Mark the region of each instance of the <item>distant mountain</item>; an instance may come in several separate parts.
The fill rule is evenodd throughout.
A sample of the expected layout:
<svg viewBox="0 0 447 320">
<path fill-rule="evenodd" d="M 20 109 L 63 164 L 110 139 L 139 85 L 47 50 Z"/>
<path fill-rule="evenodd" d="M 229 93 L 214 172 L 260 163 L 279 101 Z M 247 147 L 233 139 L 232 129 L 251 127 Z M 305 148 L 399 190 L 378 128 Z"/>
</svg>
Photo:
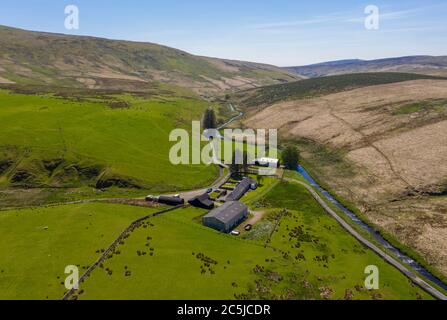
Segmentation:
<svg viewBox="0 0 447 320">
<path fill-rule="evenodd" d="M 92 37 L 35 32 L 0 26 L 0 83 L 14 83 L 30 85 L 39 85 L 66 86 L 78 88 L 107 89 L 135 91 L 144 91 L 157 83 L 165 83 L 191 89 L 198 93 L 207 94 L 238 88 L 243 89 L 298 80 L 302 77 L 281 68 L 269 65 L 196 56 L 179 50 L 155 44 L 104 39 Z"/>
<path fill-rule="evenodd" d="M 302 76 L 309 77 L 318 77 L 332 75 L 337 75 L 353 73 L 378 72 L 396 72 L 413 73 L 440 76 L 447 76 L 447 56 L 408 56 L 406 57 L 391 58 L 375 60 L 361 60 L 357 59 L 326 62 L 306 66 L 292 67 L 284 68 L 287 70 L 292 71 Z"/>
<path fill-rule="evenodd" d="M 342 60 L 332 61 L 315 64 L 311 65 L 314 66 L 337 66 L 342 65 L 357 64 L 364 61 L 365 60 L 355 59 L 345 59 L 347 60 Z"/>
</svg>

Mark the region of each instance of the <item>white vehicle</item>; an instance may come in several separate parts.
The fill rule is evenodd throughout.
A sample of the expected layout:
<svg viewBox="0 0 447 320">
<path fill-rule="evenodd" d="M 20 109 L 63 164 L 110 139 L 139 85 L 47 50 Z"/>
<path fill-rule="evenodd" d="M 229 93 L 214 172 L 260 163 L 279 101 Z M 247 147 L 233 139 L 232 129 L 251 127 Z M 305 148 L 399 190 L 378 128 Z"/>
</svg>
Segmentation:
<svg viewBox="0 0 447 320">
<path fill-rule="evenodd" d="M 240 232 L 236 230 L 233 230 L 231 233 L 231 235 L 238 236 L 240 235 Z"/>
</svg>

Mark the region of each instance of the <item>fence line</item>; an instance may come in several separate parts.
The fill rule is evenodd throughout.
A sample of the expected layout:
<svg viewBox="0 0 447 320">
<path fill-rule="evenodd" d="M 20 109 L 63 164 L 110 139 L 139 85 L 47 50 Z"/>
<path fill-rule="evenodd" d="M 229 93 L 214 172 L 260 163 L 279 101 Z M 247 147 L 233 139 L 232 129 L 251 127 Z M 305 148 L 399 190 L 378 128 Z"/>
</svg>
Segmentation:
<svg viewBox="0 0 447 320">
<path fill-rule="evenodd" d="M 97 267 L 107 259 L 108 255 L 112 253 L 116 248 L 121 241 L 130 233 L 138 227 L 139 227 L 140 223 L 148 219 L 170 212 L 176 210 L 180 208 L 185 207 L 185 205 L 180 205 L 175 207 L 169 208 L 143 217 L 138 219 L 133 222 L 123 231 L 120 234 L 102 254 L 96 261 L 93 265 L 90 266 L 80 278 L 77 283 L 75 287 L 79 287 L 79 285 L 85 281 Z M 72 295 L 77 290 L 73 288 L 66 292 L 62 299 L 63 300 L 68 300 Z"/>
</svg>

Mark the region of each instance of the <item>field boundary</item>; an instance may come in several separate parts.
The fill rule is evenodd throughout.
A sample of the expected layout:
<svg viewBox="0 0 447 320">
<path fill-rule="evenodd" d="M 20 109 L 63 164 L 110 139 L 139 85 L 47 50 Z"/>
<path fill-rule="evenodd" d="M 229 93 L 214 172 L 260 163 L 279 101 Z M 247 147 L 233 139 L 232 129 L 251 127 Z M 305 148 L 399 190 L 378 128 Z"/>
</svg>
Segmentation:
<svg viewBox="0 0 447 320">
<path fill-rule="evenodd" d="M 140 218 L 134 221 L 124 230 L 120 234 L 108 247 L 102 254 L 84 273 L 79 279 L 76 286 L 77 287 L 86 280 L 99 265 L 105 261 L 109 254 L 110 254 L 115 250 L 117 246 L 125 237 L 139 226 L 141 222 L 154 217 L 185 207 L 185 205 L 180 205 L 175 207 L 165 209 Z M 62 300 L 68 300 L 73 294 L 77 289 L 72 288 L 64 294 Z"/>
<path fill-rule="evenodd" d="M 95 203 L 121 204 L 119 201 L 142 200 L 141 198 L 99 198 L 95 199 L 86 199 L 67 202 L 51 203 L 43 205 L 28 206 L 20 207 L 12 207 L 0 208 L 0 212 L 17 211 L 33 209 L 49 208 L 65 206 L 84 204 Z M 130 205 L 134 206 L 150 208 L 151 207 L 137 205 L 133 204 L 124 204 L 126 205 Z"/>
<path fill-rule="evenodd" d="M 279 214 L 276 220 L 274 227 L 270 233 L 268 239 L 265 241 L 264 248 L 267 248 L 271 242 L 271 240 L 274 234 L 278 228 L 279 225 L 281 221 L 285 214 L 286 214 L 287 210 L 283 209 Z"/>
</svg>

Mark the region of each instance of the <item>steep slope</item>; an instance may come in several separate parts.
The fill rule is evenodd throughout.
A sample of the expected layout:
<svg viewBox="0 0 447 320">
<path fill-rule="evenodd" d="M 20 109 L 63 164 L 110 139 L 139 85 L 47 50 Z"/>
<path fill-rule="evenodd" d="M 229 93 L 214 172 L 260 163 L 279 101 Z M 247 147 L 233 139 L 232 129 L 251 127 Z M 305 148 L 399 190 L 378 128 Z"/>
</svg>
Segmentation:
<svg viewBox="0 0 447 320">
<path fill-rule="evenodd" d="M 265 128 L 278 128 L 283 139 L 294 141 L 301 148 L 303 161 L 308 169 L 325 185 L 342 198 L 354 204 L 375 225 L 398 238 L 401 242 L 417 250 L 427 261 L 447 274 L 447 169 L 445 162 L 447 155 L 447 80 L 418 80 L 372 86 L 312 98 L 290 100 L 276 103 L 258 112 L 253 109 L 245 123 L 246 127 Z"/>
<path fill-rule="evenodd" d="M 368 72 L 400 72 L 447 76 L 447 56 L 409 56 L 407 57 L 403 57 L 374 60 L 357 60 L 359 59 L 335 61 L 322 63 L 306 66 L 293 67 L 285 68 L 288 70 L 295 72 L 300 75 L 308 77 L 319 77 L 323 76 L 344 74 Z"/>
<path fill-rule="evenodd" d="M 165 88 L 162 93 L 140 94 L 107 94 L 87 90 L 82 94 L 19 94 L 5 90 L 0 91 L 0 207 L 20 206 L 101 197 L 107 193 L 109 197 L 124 194 L 127 199 L 134 194 L 143 195 L 194 189 L 210 185 L 217 177 L 218 171 L 215 167 L 203 165 L 175 166 L 170 161 L 170 150 L 173 145 L 169 138 L 171 131 L 178 128 L 190 130 L 192 120 L 200 120 L 209 103 L 194 96 L 186 96 L 184 92 L 167 92 Z"/>
<path fill-rule="evenodd" d="M 125 91 L 146 91 L 155 82 L 167 83 L 192 89 L 199 93 L 214 93 L 236 88 L 250 88 L 270 84 L 296 80 L 302 78 L 283 69 L 272 66 L 245 62 L 224 60 L 195 56 L 182 51 L 154 44 L 112 40 L 97 38 L 35 32 L 0 26 L 0 83 L 39 84 L 96 89 L 117 89 Z"/>
</svg>

